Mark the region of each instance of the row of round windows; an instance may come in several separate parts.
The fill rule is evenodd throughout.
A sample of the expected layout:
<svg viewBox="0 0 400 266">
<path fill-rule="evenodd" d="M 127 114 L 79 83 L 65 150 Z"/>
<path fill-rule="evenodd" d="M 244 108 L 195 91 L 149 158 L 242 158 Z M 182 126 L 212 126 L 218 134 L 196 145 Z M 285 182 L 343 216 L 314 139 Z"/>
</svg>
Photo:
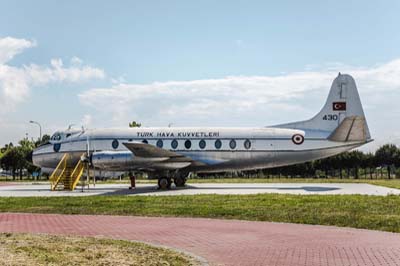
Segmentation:
<svg viewBox="0 0 400 266">
<path fill-rule="evenodd" d="M 222 141 L 220 139 L 216 139 L 214 143 L 214 147 L 217 149 L 221 149 L 222 145 Z M 201 139 L 198 143 L 199 148 L 201 149 L 205 149 L 207 144 L 205 140 Z M 248 139 L 246 139 L 243 144 L 244 148 L 246 149 L 250 149 L 251 147 L 251 141 Z M 229 142 L 229 147 L 234 150 L 237 146 L 236 140 L 232 139 Z M 177 140 L 173 139 L 171 142 L 171 148 L 173 149 L 177 149 L 179 144 Z M 189 150 L 192 146 L 192 142 L 191 140 L 187 140 L 184 143 L 184 147 Z M 163 140 L 159 139 L 156 143 L 156 147 L 163 148 L 164 144 Z M 119 144 L 118 140 L 114 139 L 112 143 L 112 148 L 117 149 L 119 145 Z M 142 142 L 148 144 L 148 142 L 145 138 Z"/>
</svg>

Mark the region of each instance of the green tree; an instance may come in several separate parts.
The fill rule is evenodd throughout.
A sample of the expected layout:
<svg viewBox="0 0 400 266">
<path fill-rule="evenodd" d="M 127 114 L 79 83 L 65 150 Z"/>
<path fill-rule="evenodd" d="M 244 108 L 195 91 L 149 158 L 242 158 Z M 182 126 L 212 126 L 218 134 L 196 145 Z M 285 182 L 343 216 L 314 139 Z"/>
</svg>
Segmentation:
<svg viewBox="0 0 400 266">
<path fill-rule="evenodd" d="M 372 173 L 372 169 L 375 168 L 375 158 L 373 153 L 369 152 L 370 153 L 365 154 L 362 162 L 362 166 L 365 170 L 365 177 L 367 174 L 367 168 L 368 170 L 368 171 L 370 179 L 372 179 L 373 178 Z"/>
<path fill-rule="evenodd" d="M 380 166 L 388 168 L 387 169 L 388 177 L 390 180 L 391 176 L 391 168 L 393 165 L 398 164 L 397 159 L 399 155 L 399 149 L 393 144 L 386 144 L 382 146 L 375 152 L 376 163 L 377 162 Z"/>
<path fill-rule="evenodd" d="M 135 122 L 137 121 L 133 121 L 129 123 L 129 127 L 133 128 L 136 127 L 141 127 L 141 123 Z"/>
<path fill-rule="evenodd" d="M 32 174 L 33 172 L 40 171 L 40 168 L 32 164 L 30 160 L 28 160 L 30 156 L 29 156 L 32 151 L 33 153 L 33 149 L 37 147 L 36 143 L 27 139 L 24 139 L 19 142 L 19 147 L 23 156 L 23 162 L 20 163 L 24 166 L 23 167 L 28 171 L 28 173 Z M 22 173 L 22 171 L 19 172 Z"/>
<path fill-rule="evenodd" d="M 1 167 L 7 170 L 12 170 L 13 179 L 15 179 L 17 172 L 22 180 L 23 170 L 26 169 L 31 173 L 34 171 L 38 171 L 38 168 L 31 163 L 27 159 L 35 147 L 35 143 L 26 138 L 25 138 L 20 141 L 18 146 L 15 146 L 11 143 L 2 148 L 1 151 L 2 154 L 0 162 Z"/>
<path fill-rule="evenodd" d="M 338 170 L 340 179 L 342 179 L 343 178 L 342 169 L 343 168 L 342 163 L 342 156 L 340 153 L 339 155 L 333 156 L 331 159 L 331 166 L 334 170 L 335 172 L 335 176 L 337 176 L 336 173 Z"/>
<path fill-rule="evenodd" d="M 22 170 L 25 165 L 25 159 L 23 149 L 20 147 L 11 147 L 13 148 L 8 148 L 6 152 L 4 154 L 1 161 L 2 168 L 13 171 L 12 172 L 13 177 L 14 181 L 17 173 L 17 169 L 20 173 L 20 177 L 22 177 Z"/>
<path fill-rule="evenodd" d="M 341 163 L 342 167 L 346 170 L 346 174 L 347 178 L 350 178 L 351 176 L 350 174 L 352 166 L 352 158 L 349 153 L 350 152 L 345 152 L 341 154 Z"/>
<path fill-rule="evenodd" d="M 351 164 L 350 162 L 351 168 L 355 169 L 354 170 L 354 175 L 355 179 L 358 179 L 359 177 L 359 169 L 362 163 L 364 156 L 363 158 L 364 154 L 360 151 L 357 150 L 349 152 L 349 157 Z"/>
<path fill-rule="evenodd" d="M 14 146 L 12 142 L 8 143 L 10 144 L 5 144 L 5 146 L 0 149 L 1 153 L 3 153 L 4 154 L 8 149 L 13 147 Z"/>
</svg>

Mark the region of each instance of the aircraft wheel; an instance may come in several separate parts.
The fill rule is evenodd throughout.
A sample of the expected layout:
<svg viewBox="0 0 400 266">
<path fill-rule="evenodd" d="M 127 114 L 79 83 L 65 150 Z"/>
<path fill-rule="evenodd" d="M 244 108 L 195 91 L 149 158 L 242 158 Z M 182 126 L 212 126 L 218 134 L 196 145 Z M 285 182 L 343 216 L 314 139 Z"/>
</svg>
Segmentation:
<svg viewBox="0 0 400 266">
<path fill-rule="evenodd" d="M 158 179 L 158 185 L 159 189 L 164 189 L 162 190 L 169 189 L 171 186 L 171 179 L 166 177 L 162 177 Z"/>
<path fill-rule="evenodd" d="M 174 179 L 174 183 L 176 187 L 181 187 L 185 186 L 186 180 L 186 178 L 182 177 L 177 177 L 175 178 Z"/>
</svg>

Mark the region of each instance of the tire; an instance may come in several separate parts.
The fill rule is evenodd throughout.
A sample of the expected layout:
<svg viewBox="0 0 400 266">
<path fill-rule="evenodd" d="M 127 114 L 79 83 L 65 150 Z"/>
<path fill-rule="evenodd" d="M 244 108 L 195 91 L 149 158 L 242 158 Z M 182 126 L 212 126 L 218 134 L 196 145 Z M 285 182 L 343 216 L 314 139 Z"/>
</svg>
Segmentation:
<svg viewBox="0 0 400 266">
<path fill-rule="evenodd" d="M 171 187 L 171 179 L 166 177 L 162 177 L 158 179 L 158 188 L 163 190 L 168 189 Z"/>
<path fill-rule="evenodd" d="M 186 178 L 182 177 L 178 177 L 174 178 L 174 183 L 176 187 L 184 187 L 186 182 Z"/>
</svg>

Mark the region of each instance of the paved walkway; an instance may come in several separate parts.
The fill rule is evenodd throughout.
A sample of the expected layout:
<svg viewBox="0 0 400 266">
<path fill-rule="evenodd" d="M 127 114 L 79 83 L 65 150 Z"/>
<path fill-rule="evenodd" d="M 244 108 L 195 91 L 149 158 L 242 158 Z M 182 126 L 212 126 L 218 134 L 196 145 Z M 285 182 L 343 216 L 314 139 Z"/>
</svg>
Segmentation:
<svg viewBox="0 0 400 266">
<path fill-rule="evenodd" d="M 305 266 L 320 265 L 345 266 L 400 265 L 400 234 L 395 234 L 384 232 L 331 227 L 278 223 L 186 218 L 154 218 L 140 217 L 106 216 L 67 215 L 45 214 L 21 214 L 1 213 L 0 218 L 0 232 L 23 232 L 96 236 L 100 236 L 141 241 L 168 246 L 188 251 L 204 258 L 212 265 L 232 265 Z"/>
<path fill-rule="evenodd" d="M 253 194 L 266 193 L 299 194 L 304 195 L 317 194 L 321 195 L 334 194 L 342 194 L 380 195 L 383 196 L 390 194 L 400 195 L 400 190 L 391 188 L 367 184 L 345 183 L 212 183 L 190 184 L 183 188 L 177 188 L 174 186 L 169 190 L 158 190 L 155 184 L 139 184 L 135 190 L 128 190 L 128 184 L 97 184 L 96 186 L 82 192 L 80 186 L 74 191 L 50 191 L 50 185 L 41 183 L 33 185 L 25 183 L 20 184 L 11 184 L 4 186 L 0 186 L 0 196 L 22 197 L 29 196 L 80 196 L 103 195 L 151 195 L 155 196 L 164 195 L 186 195 L 209 194 Z"/>
<path fill-rule="evenodd" d="M 0 186 L 11 186 L 18 185 L 16 183 L 8 182 L 0 182 Z"/>
</svg>

